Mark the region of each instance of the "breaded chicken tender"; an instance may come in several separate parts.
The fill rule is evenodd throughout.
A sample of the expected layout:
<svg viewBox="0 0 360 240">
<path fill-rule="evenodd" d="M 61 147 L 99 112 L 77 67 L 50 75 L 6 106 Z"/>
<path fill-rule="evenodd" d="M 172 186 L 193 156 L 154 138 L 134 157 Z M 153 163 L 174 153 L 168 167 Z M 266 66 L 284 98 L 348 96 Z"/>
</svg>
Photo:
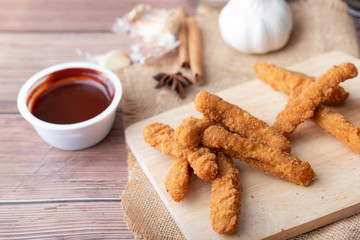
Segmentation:
<svg viewBox="0 0 360 240">
<path fill-rule="evenodd" d="M 338 66 L 335 66 L 330 69 L 324 74 L 318 78 L 302 91 L 301 94 L 296 97 L 291 99 L 283 110 L 277 115 L 276 120 L 273 126 L 275 130 L 287 137 L 295 130 L 298 125 L 314 115 L 314 111 L 319 105 L 324 97 L 335 87 L 341 82 L 353 77 L 357 76 L 357 69 L 353 64 L 349 63 L 345 63 Z"/>
<path fill-rule="evenodd" d="M 344 117 L 341 114 L 335 113 L 328 109 L 321 106 L 319 106 L 316 110 L 314 115 L 312 119 L 313 120 L 322 127 L 325 131 L 330 133 L 334 135 L 337 139 L 341 141 L 356 152 L 356 153 L 360 154 L 360 132 L 358 127 L 352 124 Z"/>
<path fill-rule="evenodd" d="M 275 176 L 293 182 L 293 183 L 305 186 L 309 185 L 315 176 L 315 174 L 308 162 L 302 162 L 297 158 L 286 152 L 283 152 L 277 149 L 274 149 L 254 141 L 243 138 L 236 134 L 234 134 L 219 126 L 214 125 L 205 130 L 202 140 L 203 144 L 208 147 L 222 150 L 226 153 L 233 157 L 246 162 L 261 170 L 262 170 Z"/>
<path fill-rule="evenodd" d="M 316 79 L 301 73 L 294 72 L 266 63 L 258 63 L 253 66 L 253 68 L 258 78 L 266 82 L 275 89 L 288 94 L 292 93 L 290 97 L 291 99 L 297 97 L 305 87 L 309 85 L 309 84 Z M 336 113 L 329 109 L 320 105 L 314 112 L 314 116 L 311 119 L 321 127 L 323 128 L 325 132 L 329 132 L 349 147 L 359 154 L 360 154 L 360 135 L 358 127 L 350 123 L 350 121 L 340 114 Z M 334 87 L 322 102 L 323 103 L 329 105 L 339 104 L 347 99 L 349 94 L 340 86 L 338 87 Z"/>
<path fill-rule="evenodd" d="M 189 117 L 185 119 L 182 122 L 176 129 L 174 137 L 176 142 L 184 147 L 189 148 L 193 148 L 198 147 L 201 142 L 201 138 L 203 133 L 205 129 L 214 124 L 215 123 L 211 120 L 207 118 L 198 119 L 193 117 Z"/>
<path fill-rule="evenodd" d="M 238 170 L 236 166 L 231 157 L 228 156 L 221 152 L 217 152 L 217 162 L 219 169 L 219 174 L 217 178 L 212 181 L 211 193 L 210 212 L 210 218 L 212 227 L 214 231 L 220 234 L 225 234 L 232 233 L 237 231 L 238 225 L 239 216 L 241 212 L 241 204 L 242 186 L 240 180 L 240 175 Z"/>
<path fill-rule="evenodd" d="M 172 156 L 176 158 L 186 158 L 190 165 L 193 169 L 195 174 L 200 178 L 204 180 L 213 180 L 217 176 L 218 168 L 215 157 L 216 158 L 215 154 L 211 153 L 209 149 L 204 147 L 192 148 L 185 148 L 176 143 L 174 139 L 174 130 L 168 125 L 160 123 L 153 123 L 146 126 L 143 130 L 143 136 L 145 141 L 151 146 L 157 149 L 163 153 Z"/>
<path fill-rule="evenodd" d="M 259 62 L 261 63 L 256 63 L 253 67 L 254 72 L 259 79 L 264 81 L 270 85 L 273 89 L 278 90 L 284 93 L 289 94 L 293 90 L 299 95 L 303 90 L 316 80 L 316 78 L 302 73 L 292 71 L 264 62 Z M 331 90 L 325 93 L 322 103 L 329 105 L 334 105 L 339 104 L 345 101 L 348 97 L 349 93 L 344 90 L 341 86 L 336 86 Z"/>
<path fill-rule="evenodd" d="M 231 131 L 237 133 L 246 138 L 249 138 L 271 147 L 285 151 L 290 152 L 291 148 L 290 143 L 286 138 L 272 129 L 268 124 L 261 120 L 256 118 L 246 111 L 235 105 L 229 103 L 217 96 L 201 90 L 196 96 L 194 101 L 196 110 L 203 114 L 206 117 L 212 120 L 223 124 Z"/>
<path fill-rule="evenodd" d="M 165 184 L 166 190 L 173 200 L 177 202 L 184 200 L 188 193 L 189 188 L 190 172 L 190 167 L 188 161 L 184 158 L 177 158 L 175 157 L 171 168 L 168 174 L 165 179 Z"/>
</svg>

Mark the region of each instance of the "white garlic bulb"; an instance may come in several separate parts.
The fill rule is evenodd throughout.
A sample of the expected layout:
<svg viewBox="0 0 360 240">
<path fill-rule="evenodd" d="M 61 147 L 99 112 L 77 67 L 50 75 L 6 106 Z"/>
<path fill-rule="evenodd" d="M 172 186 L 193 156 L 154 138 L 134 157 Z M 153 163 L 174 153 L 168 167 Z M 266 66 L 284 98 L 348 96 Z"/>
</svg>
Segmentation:
<svg viewBox="0 0 360 240">
<path fill-rule="evenodd" d="M 241 52 L 246 53 L 251 53 L 262 54 L 282 48 L 288 41 L 293 25 L 292 14 L 291 10 L 287 3 L 283 0 L 230 0 L 224 7 L 221 12 L 219 18 L 219 25 L 222 37 L 226 43 Z"/>
</svg>

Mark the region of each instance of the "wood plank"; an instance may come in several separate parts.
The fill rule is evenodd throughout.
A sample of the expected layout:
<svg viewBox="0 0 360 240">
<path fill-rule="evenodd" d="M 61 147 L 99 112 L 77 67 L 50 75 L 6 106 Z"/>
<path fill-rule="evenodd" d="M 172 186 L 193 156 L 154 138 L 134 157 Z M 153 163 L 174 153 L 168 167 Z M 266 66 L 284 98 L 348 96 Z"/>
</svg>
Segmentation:
<svg viewBox="0 0 360 240">
<path fill-rule="evenodd" d="M 130 41 L 127 37 L 109 33 L 77 33 L 29 34 L 6 34 L 2 33 L 0 39 L 0 112 L 18 112 L 16 104 L 17 95 L 23 83 L 30 77 L 37 72 L 46 67 L 56 64 L 69 61 L 87 61 L 86 57 L 77 54 L 77 49 L 81 49 L 83 52 L 87 52 L 92 55 L 103 54 L 110 50 L 119 48 L 129 52 Z"/>
<path fill-rule="evenodd" d="M 62 202 L 35 204 L 0 204 L 0 239 L 5 239 L 9 240 L 16 239 L 133 239 L 133 235 L 128 229 L 123 219 L 124 215 L 119 202 L 67 202 Z"/>
<path fill-rule="evenodd" d="M 171 158 L 150 147 L 143 139 L 142 129 L 148 124 L 154 122 L 162 122 L 176 128 L 184 118 L 191 116 L 201 117 L 200 113 L 196 112 L 192 103 L 183 106 L 139 122 L 127 128 L 125 132 L 126 140 L 139 163 L 186 238 L 199 240 L 200 239 L 285 239 L 319 227 L 356 213 L 360 212 L 360 192 L 353 189 L 360 189 L 360 156 L 312 122 L 308 121 L 300 125 L 291 137 L 293 155 L 311 164 L 317 176 L 310 186 L 304 187 L 270 176 L 240 161 L 235 161 L 240 171 L 241 179 L 244 191 L 242 197 L 242 213 L 239 220 L 239 227 L 237 233 L 230 235 L 218 235 L 212 230 L 209 219 L 210 182 L 200 180 L 196 177 L 192 178 L 188 195 L 186 199 L 180 203 L 176 203 L 169 197 L 163 183 L 166 175 L 171 166 Z M 276 116 L 286 105 L 288 97 L 284 94 L 273 90 L 268 84 L 256 79 L 220 92 L 218 95 L 228 101 L 239 106 L 272 126 Z M 308 60 L 296 65 L 292 69 L 314 76 L 318 76 L 332 66 L 345 62 L 352 62 L 360 70 L 360 60 L 340 52 L 331 52 Z M 350 92 L 350 97 L 345 103 L 334 110 L 343 114 L 354 124 L 360 126 L 360 112 L 356 111 L 360 106 L 360 92 L 359 77 L 341 83 L 343 87 Z"/>
<path fill-rule="evenodd" d="M 15 0 L 2 0 L 0 11 L 0 31 L 44 31 L 49 32 L 56 31 L 110 31 L 117 17 L 121 17 L 137 4 L 145 2 L 140 0 L 125 1 L 111 0 L 75 0 Z M 185 7 L 191 15 L 195 12 L 195 1 L 181 0 L 175 0 L 171 1 L 163 0 L 147 0 L 145 3 L 154 7 L 165 8 L 175 8 L 181 6 Z"/>
<path fill-rule="evenodd" d="M 123 219 L 124 215 L 120 205 L 119 197 L 127 181 L 127 158 L 120 112 L 118 112 L 115 124 L 109 136 L 101 143 L 89 149 L 71 152 L 58 150 L 45 144 L 28 123 L 17 114 L 16 97 L 21 85 L 32 75 L 43 68 L 60 62 L 85 60 L 85 58 L 76 54 L 76 48 L 95 54 L 102 54 L 117 47 L 128 51 L 127 40 L 110 32 L 115 19 L 131 9 L 136 4 L 143 1 L 91 0 L 47 0 L 2 0 L 0 10 L 0 81 L 0 239 L 134 239 L 133 235 L 128 229 Z M 163 0 L 157 1 L 151 0 L 146 2 L 156 7 L 172 8 L 183 4 L 194 12 L 195 4 L 186 0 L 167 1 Z"/>
<path fill-rule="evenodd" d="M 43 141 L 37 134 L 30 124 L 28 124 L 19 114 L 0 114 L 0 130 L 1 134 L 0 143 L 0 200 L 21 200 L 44 199 L 83 198 L 118 198 L 126 185 L 127 179 L 127 152 L 125 148 L 121 112 L 118 112 L 116 117 L 114 126 L 110 133 L 102 142 L 91 148 L 81 151 L 65 151 L 54 148 Z"/>
</svg>

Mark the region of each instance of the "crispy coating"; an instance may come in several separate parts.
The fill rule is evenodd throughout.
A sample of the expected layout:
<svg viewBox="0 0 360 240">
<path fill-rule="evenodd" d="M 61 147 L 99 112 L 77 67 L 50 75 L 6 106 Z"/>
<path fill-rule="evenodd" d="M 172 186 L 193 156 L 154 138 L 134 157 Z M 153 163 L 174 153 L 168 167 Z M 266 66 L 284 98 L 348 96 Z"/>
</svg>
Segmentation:
<svg viewBox="0 0 360 240">
<path fill-rule="evenodd" d="M 240 137 L 242 136 L 232 133 L 219 126 L 214 125 L 205 130 L 202 140 L 203 144 L 211 148 L 224 149 L 226 153 L 233 157 L 244 161 L 259 169 L 278 177 L 293 182 L 293 183 L 305 186 L 309 185 L 315 176 L 315 174 L 308 162 L 301 162 L 300 160 L 286 152 L 283 152 L 277 149 L 274 149 L 254 141 Z"/>
<path fill-rule="evenodd" d="M 190 168 L 189 164 L 187 160 L 183 158 L 174 158 L 172 166 L 168 174 L 165 179 L 165 184 L 166 190 L 173 200 L 177 202 L 184 200 L 188 193 L 190 176 Z"/>
<path fill-rule="evenodd" d="M 177 158 L 182 158 L 187 159 L 193 169 L 195 174 L 200 178 L 204 180 L 213 180 L 216 176 L 218 172 L 218 167 L 216 162 L 216 158 L 215 154 L 211 153 L 209 149 L 204 147 L 192 148 L 185 148 L 176 143 L 174 139 L 174 130 L 168 125 L 160 123 L 153 123 L 146 126 L 143 130 L 143 136 L 145 141 L 151 146 L 157 149 L 163 153 Z"/>
<path fill-rule="evenodd" d="M 316 111 L 312 120 L 313 120 L 322 127 L 325 131 L 330 133 L 334 135 L 337 139 L 341 141 L 356 152 L 356 153 L 360 154 L 360 132 L 358 127 L 352 124 L 344 117 L 341 114 L 335 113 L 325 107 L 319 106 Z"/>
<path fill-rule="evenodd" d="M 291 90 L 293 90 L 298 94 L 299 94 L 314 81 L 316 80 L 316 78 L 302 73 L 287 70 L 265 62 L 259 62 L 261 63 L 256 63 L 253 67 L 254 72 L 259 79 L 264 81 L 270 85 L 273 89 L 278 90 L 289 95 Z M 332 105 L 339 104 L 345 101 L 348 97 L 349 93 L 344 90 L 341 86 L 336 86 L 330 91 L 326 92 L 322 102 L 327 105 Z"/>
<path fill-rule="evenodd" d="M 220 234 L 225 234 L 232 233 L 236 231 L 238 227 L 238 222 L 241 211 L 241 204 L 242 186 L 240 180 L 240 175 L 238 170 L 236 166 L 231 157 L 226 155 L 221 152 L 217 152 L 217 161 L 219 169 L 219 176 L 212 181 L 211 193 L 210 212 L 210 218 L 212 227 L 214 231 Z"/>
<path fill-rule="evenodd" d="M 315 79 L 314 77 L 310 77 L 304 74 L 293 72 L 265 63 L 256 63 L 253 68 L 258 78 L 266 82 L 275 89 L 288 94 L 292 92 L 289 99 L 297 97 L 305 87 L 305 86 L 310 84 L 310 80 Z M 324 131 L 330 133 L 349 147 L 359 154 L 360 154 L 360 135 L 358 127 L 350 123 L 350 121 L 340 114 L 334 112 L 327 108 L 320 105 L 315 111 L 314 115 L 311 119 L 324 129 Z M 346 100 L 349 94 L 340 87 L 339 88 L 335 87 L 328 98 L 322 101 L 327 105 L 331 105 L 340 103 Z M 307 76 L 312 79 L 306 80 Z M 290 89 L 294 89 L 294 91 L 290 91 Z"/>
<path fill-rule="evenodd" d="M 181 124 L 177 127 L 175 133 L 174 138 L 176 142 L 184 147 L 189 148 L 193 148 L 198 147 L 201 142 L 201 138 L 203 133 L 205 129 L 214 124 L 215 123 L 211 120 L 207 118 L 198 119 L 193 117 L 189 117 L 185 119 L 184 119 Z"/>
<path fill-rule="evenodd" d="M 217 96 L 201 90 L 197 95 L 194 101 L 196 110 L 202 113 L 206 117 L 214 121 L 221 123 L 227 127 L 230 131 L 238 133 L 242 136 L 280 150 L 290 152 L 291 148 L 290 143 L 286 138 L 272 129 L 268 124 L 261 120 L 256 118 L 246 111 L 235 105 L 229 103 Z"/>
<path fill-rule="evenodd" d="M 273 128 L 284 135 L 288 137 L 295 130 L 298 125 L 314 115 L 314 111 L 318 106 L 321 102 L 325 95 L 341 82 L 353 77 L 357 76 L 357 69 L 353 64 L 349 63 L 345 63 L 338 66 L 335 66 L 330 69 L 324 74 L 318 78 L 302 91 L 299 96 L 290 100 L 286 106 L 277 116 Z"/>
</svg>

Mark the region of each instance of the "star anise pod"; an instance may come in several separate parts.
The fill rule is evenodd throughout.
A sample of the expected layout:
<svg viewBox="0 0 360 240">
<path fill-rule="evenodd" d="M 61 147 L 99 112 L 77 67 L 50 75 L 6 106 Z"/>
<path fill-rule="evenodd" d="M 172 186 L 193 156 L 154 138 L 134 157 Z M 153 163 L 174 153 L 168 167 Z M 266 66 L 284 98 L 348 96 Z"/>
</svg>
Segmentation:
<svg viewBox="0 0 360 240">
<path fill-rule="evenodd" d="M 168 86 L 173 91 L 175 90 L 182 99 L 185 97 L 184 88 L 192 84 L 192 82 L 186 77 L 181 74 L 181 72 L 178 72 L 174 74 L 162 73 L 160 73 L 152 77 L 158 82 L 155 88 L 160 88 L 164 86 Z"/>
</svg>

